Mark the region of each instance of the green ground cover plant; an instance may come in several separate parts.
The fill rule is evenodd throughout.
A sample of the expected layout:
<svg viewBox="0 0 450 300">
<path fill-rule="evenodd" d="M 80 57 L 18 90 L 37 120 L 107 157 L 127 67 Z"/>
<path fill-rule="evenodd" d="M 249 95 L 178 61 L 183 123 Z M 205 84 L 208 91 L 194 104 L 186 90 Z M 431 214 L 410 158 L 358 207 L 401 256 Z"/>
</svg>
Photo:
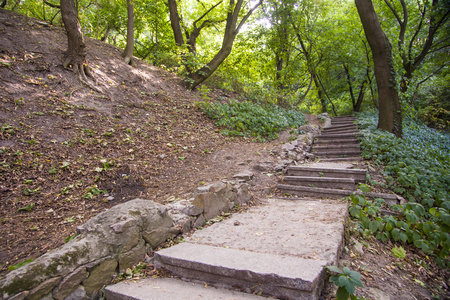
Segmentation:
<svg viewBox="0 0 450 300">
<path fill-rule="evenodd" d="M 404 124 L 404 138 L 400 139 L 389 133 L 376 129 L 376 115 L 368 113 L 358 114 L 358 121 L 361 131 L 361 145 L 364 158 L 371 159 L 380 167 L 389 187 L 396 193 L 402 195 L 408 202 L 403 205 L 397 205 L 390 208 L 399 214 L 387 215 L 382 212 L 386 205 L 382 199 L 369 200 L 362 196 L 351 195 L 350 215 L 360 221 L 360 228 L 363 233 L 371 233 L 383 241 L 390 240 L 412 243 L 426 253 L 435 255 L 438 264 L 450 266 L 448 259 L 450 244 L 450 238 L 449 234 L 450 224 L 450 134 L 431 129 L 411 119 L 405 119 Z M 364 192 L 368 187 L 363 187 Z"/>
<path fill-rule="evenodd" d="M 223 104 L 219 102 L 203 102 L 202 107 L 205 114 L 211 118 L 217 121 L 217 125 L 223 128 L 222 133 L 227 136 L 239 136 L 252 137 L 260 141 L 277 139 L 279 132 L 285 129 L 297 127 L 306 124 L 307 121 L 302 113 L 293 109 L 288 110 L 275 105 L 263 105 L 249 101 L 240 102 L 236 100 L 232 100 L 228 103 Z"/>
</svg>

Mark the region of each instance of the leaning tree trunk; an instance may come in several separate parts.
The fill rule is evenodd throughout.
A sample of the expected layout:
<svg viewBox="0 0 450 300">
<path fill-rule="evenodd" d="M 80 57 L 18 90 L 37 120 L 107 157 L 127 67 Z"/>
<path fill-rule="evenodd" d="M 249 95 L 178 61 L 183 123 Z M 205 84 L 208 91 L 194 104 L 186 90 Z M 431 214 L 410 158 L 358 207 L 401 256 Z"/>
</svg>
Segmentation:
<svg viewBox="0 0 450 300">
<path fill-rule="evenodd" d="M 398 137 L 402 137 L 402 120 L 400 103 L 396 87 L 393 63 L 391 49 L 391 45 L 387 37 L 384 33 L 382 29 L 376 14 L 371 0 L 355 0 L 355 2 L 368 42 L 371 49 L 374 63 L 374 68 L 379 96 L 379 117 L 378 128 L 392 133 Z"/>
<path fill-rule="evenodd" d="M 134 12 L 133 1 L 131 0 L 127 0 L 127 42 L 126 47 L 122 55 L 126 63 L 134 67 L 135 67 L 135 64 L 133 59 L 134 41 Z"/>
<path fill-rule="evenodd" d="M 62 18 L 67 33 L 68 41 L 68 48 L 66 54 L 66 58 L 63 64 L 64 67 L 72 66 L 73 71 L 77 74 L 80 80 L 91 88 L 96 89 L 88 83 L 86 76 L 92 77 L 86 62 L 86 47 L 82 33 L 74 0 L 61 0 L 60 3 Z"/>
<path fill-rule="evenodd" d="M 227 57 L 231 53 L 233 44 L 236 37 L 243 25 L 262 2 L 262 0 L 258 2 L 244 15 L 238 24 L 238 19 L 244 0 L 237 0 L 236 4 L 234 0 L 230 0 L 230 9 L 227 15 L 225 30 L 221 48 L 209 63 L 204 66 L 195 72 L 189 74 L 186 83 L 187 88 L 192 90 L 214 73 L 214 72 Z"/>
</svg>

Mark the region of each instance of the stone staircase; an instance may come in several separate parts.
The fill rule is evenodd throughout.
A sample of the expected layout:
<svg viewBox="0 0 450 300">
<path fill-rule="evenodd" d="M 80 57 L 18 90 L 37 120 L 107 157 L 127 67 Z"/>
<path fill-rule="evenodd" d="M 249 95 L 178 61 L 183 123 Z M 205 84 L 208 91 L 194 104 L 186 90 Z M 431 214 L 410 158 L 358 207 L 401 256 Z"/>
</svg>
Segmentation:
<svg viewBox="0 0 450 300">
<path fill-rule="evenodd" d="M 348 196 L 356 190 L 357 184 L 365 182 L 367 170 L 355 168 L 360 158 L 360 148 L 356 138 L 357 130 L 351 117 L 333 118 L 332 126 L 323 130 L 323 134 L 315 140 L 313 148 L 317 160 L 311 166 L 290 166 L 282 183 L 276 187 L 286 194 L 309 198 L 296 201 L 300 198 L 288 198 L 268 199 L 266 204 L 253 207 L 244 213 L 234 214 L 228 219 L 196 232 L 182 243 L 159 251 L 155 254 L 154 263 L 156 267 L 168 270 L 177 278 L 149 278 L 131 282 L 123 282 L 106 288 L 106 300 L 137 299 L 266 299 L 272 297 L 279 299 L 319 299 L 325 279 L 324 265 L 336 265 L 344 244 L 344 224 L 348 214 L 348 204 L 342 201 L 328 200 Z M 381 196 L 386 199 L 390 195 L 372 194 L 373 198 Z"/>
<path fill-rule="evenodd" d="M 332 120 L 332 126 L 323 129 L 322 134 L 315 139 L 312 149 L 312 152 L 315 156 L 323 161 L 357 161 L 362 160 L 360 156 L 361 154 L 359 143 L 356 137 L 357 131 L 357 126 L 353 123 L 355 119 L 351 117 L 337 117 Z"/>
</svg>

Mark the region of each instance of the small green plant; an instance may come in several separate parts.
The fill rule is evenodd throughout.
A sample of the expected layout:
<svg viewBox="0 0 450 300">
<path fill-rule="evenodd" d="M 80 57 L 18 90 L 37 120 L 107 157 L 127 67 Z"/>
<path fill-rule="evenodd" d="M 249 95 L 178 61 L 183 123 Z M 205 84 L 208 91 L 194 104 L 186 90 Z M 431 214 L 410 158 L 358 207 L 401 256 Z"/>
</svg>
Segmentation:
<svg viewBox="0 0 450 300">
<path fill-rule="evenodd" d="M 101 190 L 94 186 L 87 189 L 86 192 L 83 196 L 83 198 L 90 200 L 96 196 L 100 194 L 104 194 L 108 191 L 104 190 Z"/>
<path fill-rule="evenodd" d="M 26 260 L 15 265 L 8 267 L 8 270 L 11 271 L 15 270 L 27 264 L 32 262 L 33 260 L 34 259 L 29 259 L 27 260 Z"/>
<path fill-rule="evenodd" d="M 35 203 L 32 203 L 24 207 L 19 208 L 17 211 L 20 212 L 25 211 L 29 212 L 30 211 L 35 207 Z"/>
<path fill-rule="evenodd" d="M 72 235 L 71 235 L 65 239 L 65 243 L 67 243 L 74 239 L 77 235 L 77 233 L 76 233 Z"/>
<path fill-rule="evenodd" d="M 403 247 L 399 246 L 400 247 L 393 247 L 391 250 L 392 254 L 396 257 L 402 259 L 404 259 L 406 257 L 406 253 Z"/>
<path fill-rule="evenodd" d="M 351 300 L 355 300 L 358 298 L 354 294 L 357 287 L 363 287 L 363 282 L 359 279 L 361 278 L 361 274 L 355 271 L 350 270 L 348 267 L 344 267 L 342 270 L 335 266 L 326 266 L 327 269 L 337 275 L 332 275 L 329 280 L 337 286 L 339 287 L 337 291 L 336 296 L 338 300 L 346 300 L 350 298 Z"/>
</svg>

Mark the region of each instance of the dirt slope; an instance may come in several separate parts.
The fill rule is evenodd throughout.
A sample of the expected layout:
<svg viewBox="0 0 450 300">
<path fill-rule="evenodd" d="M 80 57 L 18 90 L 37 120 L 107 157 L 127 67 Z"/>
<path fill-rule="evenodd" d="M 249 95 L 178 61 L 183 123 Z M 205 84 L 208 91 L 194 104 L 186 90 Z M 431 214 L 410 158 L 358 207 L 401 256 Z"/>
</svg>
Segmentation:
<svg viewBox="0 0 450 300">
<path fill-rule="evenodd" d="M 95 40 L 87 39 L 88 61 L 102 94 L 80 84 L 74 73 L 62 67 L 63 51 L 67 48 L 64 30 L 0 9 L 0 123 L 2 127 L 0 138 L 0 223 L 0 270 L 4 271 L 10 266 L 26 259 L 35 257 L 63 243 L 67 237 L 75 233 L 75 227 L 104 209 L 136 197 L 162 202 L 171 197 L 188 197 L 201 183 L 229 177 L 239 168 L 238 163 L 247 161 L 256 153 L 269 151 L 270 144 L 253 143 L 245 140 L 232 141 L 220 135 L 213 122 L 204 116 L 194 104 L 201 99 L 196 92 L 187 91 L 182 87 L 180 78 L 139 61 L 134 69 L 123 62 L 120 56 L 121 49 Z M 222 91 L 216 91 L 224 98 L 232 96 Z"/>
</svg>

